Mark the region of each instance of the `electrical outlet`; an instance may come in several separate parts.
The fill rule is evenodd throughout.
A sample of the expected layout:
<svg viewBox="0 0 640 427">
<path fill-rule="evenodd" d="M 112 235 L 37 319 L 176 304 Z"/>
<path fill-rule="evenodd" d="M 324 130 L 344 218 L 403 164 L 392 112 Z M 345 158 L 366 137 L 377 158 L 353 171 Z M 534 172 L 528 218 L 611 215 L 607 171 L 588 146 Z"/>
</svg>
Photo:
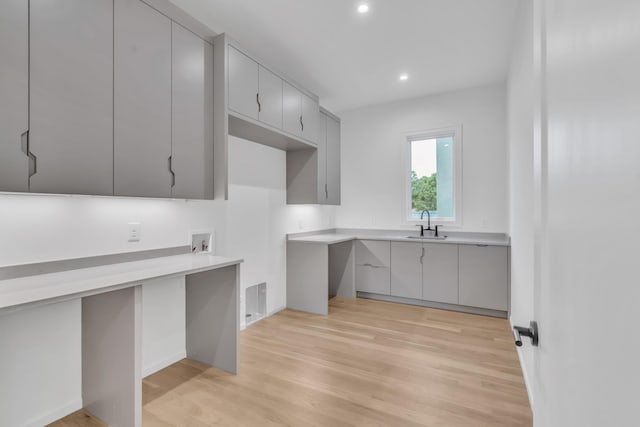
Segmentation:
<svg viewBox="0 0 640 427">
<path fill-rule="evenodd" d="M 132 223 L 128 223 L 128 241 L 131 242 L 139 242 L 141 239 L 141 223 L 137 223 L 133 222 Z"/>
</svg>

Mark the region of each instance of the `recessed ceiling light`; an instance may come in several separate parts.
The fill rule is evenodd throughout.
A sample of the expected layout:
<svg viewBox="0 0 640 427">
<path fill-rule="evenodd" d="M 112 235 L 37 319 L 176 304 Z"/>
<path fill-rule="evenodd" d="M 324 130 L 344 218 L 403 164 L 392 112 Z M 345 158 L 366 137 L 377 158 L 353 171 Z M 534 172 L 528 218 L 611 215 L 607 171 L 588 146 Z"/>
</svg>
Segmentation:
<svg viewBox="0 0 640 427">
<path fill-rule="evenodd" d="M 357 7 L 357 11 L 362 14 L 364 14 L 368 12 L 369 11 L 369 7 L 368 5 L 363 3 L 364 4 L 361 4 Z"/>
<path fill-rule="evenodd" d="M 408 74 L 404 73 L 402 74 L 400 74 L 399 79 L 400 81 L 404 81 L 408 80 L 409 77 Z"/>
</svg>

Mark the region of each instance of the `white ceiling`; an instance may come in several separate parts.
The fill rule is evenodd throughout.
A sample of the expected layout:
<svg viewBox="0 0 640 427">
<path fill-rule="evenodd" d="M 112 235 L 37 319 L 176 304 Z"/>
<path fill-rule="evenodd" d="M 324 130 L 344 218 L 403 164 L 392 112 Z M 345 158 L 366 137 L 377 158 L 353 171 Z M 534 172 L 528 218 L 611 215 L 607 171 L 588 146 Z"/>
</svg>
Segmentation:
<svg viewBox="0 0 640 427">
<path fill-rule="evenodd" d="M 336 111 L 476 86 L 502 81 L 506 78 L 512 28 L 520 0 L 369 0 L 370 12 L 364 15 L 357 14 L 356 8 L 360 1 L 350 0 L 170 0 L 217 32 L 227 32 L 248 50 L 319 96 L 323 106 Z M 411 77 L 405 82 L 399 82 L 398 75 L 404 71 Z"/>
</svg>

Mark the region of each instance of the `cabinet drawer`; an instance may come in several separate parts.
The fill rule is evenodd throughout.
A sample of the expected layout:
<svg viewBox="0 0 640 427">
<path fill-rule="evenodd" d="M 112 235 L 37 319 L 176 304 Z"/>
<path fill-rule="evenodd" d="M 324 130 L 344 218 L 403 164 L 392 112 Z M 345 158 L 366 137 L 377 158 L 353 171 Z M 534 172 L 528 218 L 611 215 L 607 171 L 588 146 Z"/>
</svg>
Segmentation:
<svg viewBox="0 0 640 427">
<path fill-rule="evenodd" d="M 386 267 L 390 267 L 390 241 L 358 240 L 356 243 L 356 265 L 368 265 Z"/>
<path fill-rule="evenodd" d="M 390 269 L 387 267 L 368 265 L 356 265 L 356 290 L 360 292 L 366 292 L 386 295 L 390 295 Z"/>
</svg>

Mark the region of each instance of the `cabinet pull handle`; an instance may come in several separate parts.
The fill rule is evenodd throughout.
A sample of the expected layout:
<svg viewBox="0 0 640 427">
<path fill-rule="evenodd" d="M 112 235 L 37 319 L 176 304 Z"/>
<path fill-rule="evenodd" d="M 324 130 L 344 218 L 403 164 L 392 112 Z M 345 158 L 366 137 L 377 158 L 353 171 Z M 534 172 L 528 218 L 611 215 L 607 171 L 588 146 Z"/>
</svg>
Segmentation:
<svg viewBox="0 0 640 427">
<path fill-rule="evenodd" d="M 379 266 L 368 263 L 364 263 L 366 264 L 363 264 L 363 266 L 377 269 L 380 268 L 384 268 L 383 266 Z"/>
<path fill-rule="evenodd" d="M 328 199 L 328 186 L 325 182 L 325 194 L 327 201 Z"/>
<path fill-rule="evenodd" d="M 37 156 L 30 152 L 29 135 L 29 131 L 27 130 L 21 134 L 21 148 L 24 154 L 29 158 L 28 175 L 29 179 L 37 173 Z"/>
<path fill-rule="evenodd" d="M 304 132 L 304 127 L 303 118 L 302 114 L 300 117 L 301 131 Z"/>
<path fill-rule="evenodd" d="M 261 112 L 261 105 L 259 97 L 259 93 L 257 93 L 256 96 L 256 100 L 258 107 L 258 112 Z"/>
<path fill-rule="evenodd" d="M 425 255 L 425 250 L 423 246 L 421 249 L 420 263 L 423 264 L 423 260 Z"/>
<path fill-rule="evenodd" d="M 476 244 L 477 247 L 487 247 L 490 245 L 486 244 Z"/>
<path fill-rule="evenodd" d="M 172 168 L 172 156 L 169 156 L 168 161 L 168 163 L 169 171 L 171 175 L 171 187 L 173 188 L 175 185 L 176 180 L 175 178 L 175 174 Z"/>
</svg>

